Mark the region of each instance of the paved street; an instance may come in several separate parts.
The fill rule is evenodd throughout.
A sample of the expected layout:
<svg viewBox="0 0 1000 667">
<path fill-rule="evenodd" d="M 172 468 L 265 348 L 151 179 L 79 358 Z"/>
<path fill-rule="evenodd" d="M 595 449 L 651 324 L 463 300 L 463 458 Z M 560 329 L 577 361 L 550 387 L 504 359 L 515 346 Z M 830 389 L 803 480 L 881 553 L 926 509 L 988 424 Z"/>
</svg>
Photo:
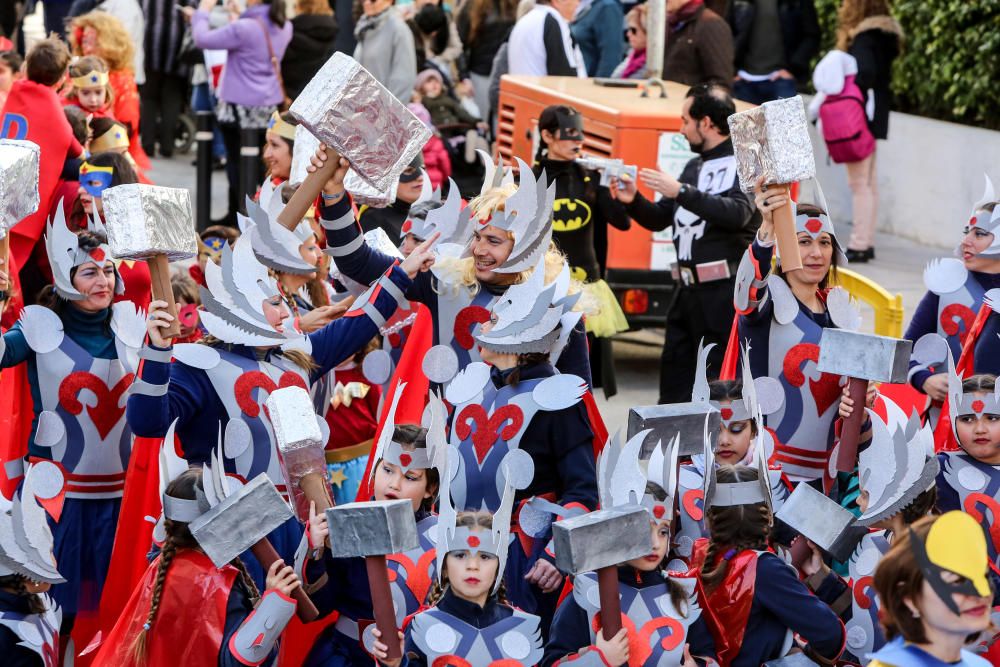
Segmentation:
<svg viewBox="0 0 1000 667">
<path fill-rule="evenodd" d="M 607 401 L 599 391 L 597 401 L 609 429 L 625 428 L 629 407 L 650 404 L 656 401 L 658 390 L 659 358 L 663 336 L 662 330 L 651 329 L 622 335 L 615 340 L 615 356 L 619 385 L 619 394 Z M 951 250 L 926 247 L 894 236 L 878 234 L 876 244 L 878 258 L 875 262 L 850 268 L 874 280 L 892 293 L 902 293 L 907 322 L 924 291 L 922 276 L 922 269 L 931 258 L 949 255 Z M 195 183 L 194 152 L 187 155 L 178 155 L 169 160 L 154 158 L 151 177 L 159 185 L 193 188 Z M 225 213 L 226 179 L 223 171 L 213 172 L 213 217 L 219 217 Z M 849 233 L 849 224 L 839 224 L 838 237 L 846 241 Z M 863 307 L 866 328 L 872 327 L 871 311 Z M 956 239 L 959 233 L 959 226 L 956 222 Z"/>
</svg>

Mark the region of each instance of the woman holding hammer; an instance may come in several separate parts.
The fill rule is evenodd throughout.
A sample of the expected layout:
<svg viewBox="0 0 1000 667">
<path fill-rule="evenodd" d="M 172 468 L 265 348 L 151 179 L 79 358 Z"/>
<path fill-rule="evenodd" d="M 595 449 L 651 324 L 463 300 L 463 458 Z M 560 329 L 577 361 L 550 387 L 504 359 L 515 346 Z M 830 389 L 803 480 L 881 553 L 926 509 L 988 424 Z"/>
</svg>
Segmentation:
<svg viewBox="0 0 1000 667">
<path fill-rule="evenodd" d="M 51 502 L 45 504 L 53 518 L 54 553 L 66 583 L 54 585 L 50 594 L 63 611 L 62 636 L 68 638 L 77 614 L 96 610 L 109 566 L 132 441 L 120 402 L 132 384 L 144 335 L 144 315 L 129 302 L 111 303 L 125 288 L 112 260 L 103 224 L 93 218 L 89 229 L 75 233 L 66 226 L 62 206 L 57 206 L 55 218 L 47 225 L 46 249 L 55 282 L 39 295 L 38 304 L 26 307 L 17 323 L 0 340 L 0 365 L 7 373 L 24 363 L 34 412 L 29 436 L 23 446 L 28 457 L 47 469 Z M 8 461 L 7 476 L 20 476 L 10 467 L 21 461 Z M 8 278 L 0 266 L 0 281 Z"/>
<path fill-rule="evenodd" d="M 787 187 L 759 186 L 756 192 L 756 204 L 762 215 L 762 223 L 738 270 L 734 299 L 740 344 L 749 344 L 751 370 L 755 378 L 769 376 L 778 380 L 784 392 L 784 403 L 765 420 L 776 440 L 774 461 L 779 462 L 791 482 L 822 480 L 828 493 L 833 484 L 827 473 L 830 454 L 834 444 L 834 422 L 837 416 L 841 390 L 839 376 L 817 371 L 820 338 L 824 327 L 850 327 L 856 314 L 845 291 L 831 286 L 837 267 L 846 265 L 846 258 L 834 231 L 818 182 L 810 181 L 802 184 L 797 202 L 792 202 Z M 783 206 L 794 206 L 799 254 L 804 268 L 786 273 L 781 270 L 780 257 L 775 273 L 770 273 L 775 247 L 773 212 Z"/>
</svg>

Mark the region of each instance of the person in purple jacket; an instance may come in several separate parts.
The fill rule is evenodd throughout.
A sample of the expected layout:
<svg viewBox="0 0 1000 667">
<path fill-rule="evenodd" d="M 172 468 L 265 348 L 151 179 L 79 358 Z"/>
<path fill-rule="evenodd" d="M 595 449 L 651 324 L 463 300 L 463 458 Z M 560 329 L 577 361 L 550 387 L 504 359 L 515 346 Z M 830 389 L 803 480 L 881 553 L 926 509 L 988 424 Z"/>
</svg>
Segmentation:
<svg viewBox="0 0 1000 667">
<path fill-rule="evenodd" d="M 279 77 L 280 63 L 292 37 L 292 23 L 286 19 L 284 0 L 246 0 L 247 9 L 227 25 L 216 29 L 210 29 L 209 16 L 218 0 L 201 0 L 197 10 L 187 7 L 181 9 L 189 19 L 195 44 L 199 48 L 227 51 L 226 65 L 219 85 L 216 113 L 229 159 L 226 166 L 229 183 L 229 208 L 224 223 L 235 227 L 235 215 L 239 205 L 240 163 L 240 131 L 246 129 L 255 130 L 260 134 L 256 145 L 261 146 L 269 119 L 286 97 Z M 260 174 L 255 174 L 252 183 L 261 181 Z"/>
</svg>

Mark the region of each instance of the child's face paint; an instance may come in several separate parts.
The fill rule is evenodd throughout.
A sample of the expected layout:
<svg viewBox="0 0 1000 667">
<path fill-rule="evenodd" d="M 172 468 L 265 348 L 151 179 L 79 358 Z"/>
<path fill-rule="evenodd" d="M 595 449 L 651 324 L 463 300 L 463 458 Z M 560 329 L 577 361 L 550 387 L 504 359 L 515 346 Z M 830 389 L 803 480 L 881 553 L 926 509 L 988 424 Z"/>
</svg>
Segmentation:
<svg viewBox="0 0 1000 667">
<path fill-rule="evenodd" d="M 670 537 L 670 529 L 671 519 L 665 519 L 661 521 L 651 520 L 652 551 L 648 555 L 630 560 L 627 564 L 637 570 L 644 572 L 651 572 L 658 569 L 666 555 Z"/>
<path fill-rule="evenodd" d="M 454 593 L 461 598 L 484 606 L 498 574 L 499 560 L 496 556 L 481 551 L 474 553 L 462 550 L 448 552 L 445 562 L 445 566 L 449 583 Z"/>
<path fill-rule="evenodd" d="M 425 499 L 433 497 L 428 488 L 426 470 L 412 468 L 405 472 L 402 468 L 383 459 L 379 461 L 376 467 L 374 481 L 374 491 L 375 499 L 380 501 L 385 500 L 407 499 L 411 501 L 414 513 L 418 510 Z"/>
</svg>

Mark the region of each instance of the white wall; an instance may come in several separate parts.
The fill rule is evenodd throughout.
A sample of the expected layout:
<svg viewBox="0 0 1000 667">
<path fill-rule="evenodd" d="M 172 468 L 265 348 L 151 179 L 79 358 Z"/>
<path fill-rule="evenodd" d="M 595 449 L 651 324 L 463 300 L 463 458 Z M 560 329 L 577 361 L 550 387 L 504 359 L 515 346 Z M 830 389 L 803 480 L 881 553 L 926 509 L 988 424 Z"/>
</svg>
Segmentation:
<svg viewBox="0 0 1000 667">
<path fill-rule="evenodd" d="M 895 234 L 924 244 L 945 248 L 954 248 L 970 216 L 973 203 L 982 196 L 984 185 L 983 174 L 988 172 L 1000 195 L 1000 132 L 986 130 L 893 112 L 890 117 L 888 141 L 878 141 L 879 230 Z M 851 200 L 844 166 L 829 162 L 825 146 L 815 127 L 811 126 L 819 178 L 835 221 L 851 220 Z"/>
</svg>

